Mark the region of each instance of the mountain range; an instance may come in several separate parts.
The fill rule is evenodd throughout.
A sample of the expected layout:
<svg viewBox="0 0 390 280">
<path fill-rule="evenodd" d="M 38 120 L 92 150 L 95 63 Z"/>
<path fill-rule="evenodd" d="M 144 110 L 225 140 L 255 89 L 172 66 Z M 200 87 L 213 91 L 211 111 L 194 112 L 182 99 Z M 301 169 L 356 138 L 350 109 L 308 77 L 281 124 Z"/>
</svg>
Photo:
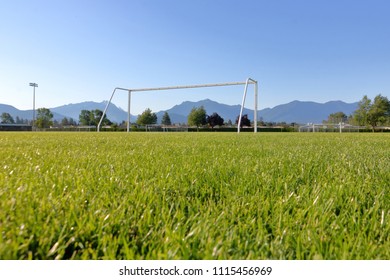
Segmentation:
<svg viewBox="0 0 390 280">
<path fill-rule="evenodd" d="M 277 107 L 263 109 L 258 111 L 259 120 L 267 122 L 306 123 L 320 123 L 328 118 L 330 114 L 341 111 L 348 115 L 352 114 L 358 108 L 358 102 L 352 103 L 346 103 L 342 101 L 331 101 L 324 103 L 319 103 L 307 101 L 293 101 L 289 103 L 276 106 Z M 240 111 L 240 105 L 227 105 L 216 102 L 209 99 L 194 102 L 186 101 L 167 110 L 156 112 L 159 122 L 161 121 L 163 113 L 167 111 L 171 119 L 172 123 L 186 123 L 188 115 L 192 108 L 203 106 L 208 114 L 216 112 L 226 121 L 230 120 L 234 123 Z M 89 101 L 80 103 L 64 105 L 58 107 L 50 108 L 55 120 L 61 121 L 64 117 L 71 118 L 78 121 L 81 110 L 92 110 L 99 109 L 103 111 L 108 101 L 99 102 L 101 103 Z M 32 119 L 32 110 L 19 110 L 12 106 L 4 104 L 0 104 L 0 114 L 7 111 L 15 120 L 16 116 L 25 119 Z M 117 123 L 127 120 L 127 112 L 111 103 L 106 115 L 110 120 Z M 243 113 L 248 115 L 251 120 L 253 120 L 253 110 L 244 107 Z M 137 116 L 131 115 L 131 121 L 135 123 Z"/>
</svg>

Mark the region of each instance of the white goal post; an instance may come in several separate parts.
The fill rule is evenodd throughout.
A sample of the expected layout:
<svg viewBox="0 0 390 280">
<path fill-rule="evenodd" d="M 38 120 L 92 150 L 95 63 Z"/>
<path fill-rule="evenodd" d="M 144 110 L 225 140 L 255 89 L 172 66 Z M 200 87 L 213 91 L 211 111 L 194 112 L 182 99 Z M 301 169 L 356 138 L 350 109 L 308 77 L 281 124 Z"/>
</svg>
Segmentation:
<svg viewBox="0 0 390 280">
<path fill-rule="evenodd" d="M 114 95 L 117 90 L 128 91 L 128 105 L 127 128 L 127 132 L 131 131 L 130 130 L 130 116 L 131 94 L 132 92 L 153 91 L 169 90 L 198 88 L 211 87 L 232 86 L 241 85 L 245 85 L 239 117 L 238 122 L 237 132 L 240 133 L 241 120 L 245 103 L 248 85 L 250 84 L 254 84 L 254 132 L 257 133 L 257 119 L 258 97 L 258 82 L 252 78 L 248 78 L 245 82 L 230 82 L 224 83 L 204 84 L 194 85 L 172 86 L 167 87 L 145 88 L 138 88 L 132 89 L 116 87 L 113 91 L 111 96 L 105 108 L 102 116 L 97 127 L 97 131 L 100 131 L 101 124 L 105 115 Z"/>
</svg>

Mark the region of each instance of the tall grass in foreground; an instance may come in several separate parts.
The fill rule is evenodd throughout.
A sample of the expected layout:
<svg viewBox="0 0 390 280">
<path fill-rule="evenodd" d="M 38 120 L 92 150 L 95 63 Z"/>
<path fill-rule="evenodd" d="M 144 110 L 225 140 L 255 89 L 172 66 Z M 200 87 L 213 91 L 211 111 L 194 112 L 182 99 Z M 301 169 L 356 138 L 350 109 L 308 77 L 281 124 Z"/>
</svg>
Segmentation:
<svg viewBox="0 0 390 280">
<path fill-rule="evenodd" d="M 0 133 L 0 259 L 390 259 L 390 195 L 390 134 L 295 134 L 173 133 Z"/>
</svg>

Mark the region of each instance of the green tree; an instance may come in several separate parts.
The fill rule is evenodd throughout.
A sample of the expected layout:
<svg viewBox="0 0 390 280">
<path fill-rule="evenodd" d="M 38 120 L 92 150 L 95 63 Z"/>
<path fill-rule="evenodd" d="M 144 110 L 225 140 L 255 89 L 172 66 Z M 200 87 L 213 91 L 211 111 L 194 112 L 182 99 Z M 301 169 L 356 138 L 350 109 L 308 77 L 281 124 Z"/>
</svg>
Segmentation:
<svg viewBox="0 0 390 280">
<path fill-rule="evenodd" d="M 91 121 L 92 125 L 93 125 L 97 126 L 99 123 L 103 115 L 103 111 L 99 110 L 100 109 L 96 109 L 91 111 Z M 101 125 L 105 126 L 106 125 L 110 125 L 113 123 L 106 117 L 108 116 L 104 115 Z"/>
<path fill-rule="evenodd" d="M 9 113 L 3 112 L 0 117 L 1 119 L 1 123 L 4 124 L 14 124 L 15 122 L 13 118 Z"/>
<path fill-rule="evenodd" d="M 92 126 L 96 126 L 98 125 L 103 114 L 103 111 L 99 110 L 100 109 L 96 109 L 91 111 L 87 110 L 82 110 L 79 116 L 79 122 L 81 125 Z M 107 118 L 106 114 L 104 117 L 101 125 L 110 125 L 113 123 Z"/>
<path fill-rule="evenodd" d="M 370 109 L 371 105 L 371 101 L 366 94 L 358 104 L 358 109 L 354 112 L 353 117 L 354 121 L 360 126 L 364 126 L 368 125 L 368 113 Z"/>
<path fill-rule="evenodd" d="M 353 117 L 357 124 L 366 126 L 369 125 L 371 126 L 373 131 L 375 131 L 375 129 L 378 125 L 387 123 L 389 121 L 390 111 L 390 102 L 386 96 L 378 95 L 375 97 L 373 102 L 365 95 L 358 105 L 358 109 L 354 112 Z"/>
<path fill-rule="evenodd" d="M 93 117 L 93 116 L 89 110 L 82 110 L 80 114 L 79 115 L 79 123 L 82 125 L 87 126 L 92 125 L 91 122 L 91 117 Z"/>
<path fill-rule="evenodd" d="M 202 106 L 198 108 L 195 107 L 193 108 L 192 109 L 188 116 L 188 125 L 192 126 L 196 126 L 198 130 L 201 125 L 205 125 L 207 123 L 206 116 L 206 112 L 203 106 Z"/>
<path fill-rule="evenodd" d="M 37 128 L 47 128 L 54 124 L 52 120 L 53 116 L 53 115 L 50 109 L 44 108 L 39 108 L 37 111 L 37 116 L 35 124 Z"/>
<path fill-rule="evenodd" d="M 61 121 L 61 126 L 68 126 L 69 125 L 69 121 L 68 118 L 64 117 Z"/>
<path fill-rule="evenodd" d="M 169 112 L 165 112 L 163 116 L 162 117 L 161 124 L 164 125 L 170 125 L 172 124 L 171 121 L 170 117 L 168 113 Z"/>
<path fill-rule="evenodd" d="M 214 112 L 212 115 L 208 116 L 207 116 L 206 120 L 209 125 L 212 128 L 214 128 L 214 126 L 222 126 L 224 124 L 224 120 L 218 113 Z"/>
<path fill-rule="evenodd" d="M 348 118 L 346 114 L 342 112 L 335 112 L 337 113 L 333 113 L 328 116 L 327 123 L 335 123 L 346 122 Z"/>
<path fill-rule="evenodd" d="M 18 124 L 27 124 L 30 122 L 26 119 L 21 118 L 18 116 L 16 116 L 15 123 Z"/>
<path fill-rule="evenodd" d="M 227 122 L 227 124 L 229 127 L 233 125 L 232 121 L 230 118 Z"/>
<path fill-rule="evenodd" d="M 157 122 L 157 115 L 154 113 L 152 113 L 151 109 L 147 108 L 140 116 L 139 114 L 136 123 L 140 125 L 156 124 Z"/>
<path fill-rule="evenodd" d="M 77 124 L 76 121 L 72 118 L 69 118 L 69 125 L 74 126 L 78 125 Z"/>
<path fill-rule="evenodd" d="M 368 117 L 367 115 L 368 122 L 371 126 L 374 132 L 376 126 L 383 124 L 385 124 L 388 120 L 389 115 L 390 117 L 390 103 L 387 97 L 381 95 L 377 95 L 374 99 L 374 100 L 368 112 Z"/>
<path fill-rule="evenodd" d="M 251 126 L 251 122 L 250 119 L 249 119 L 247 114 L 245 114 L 241 117 L 241 121 L 240 126 L 241 128 L 245 126 L 249 127 Z M 237 116 L 235 124 L 236 123 L 238 126 L 239 116 Z"/>
</svg>

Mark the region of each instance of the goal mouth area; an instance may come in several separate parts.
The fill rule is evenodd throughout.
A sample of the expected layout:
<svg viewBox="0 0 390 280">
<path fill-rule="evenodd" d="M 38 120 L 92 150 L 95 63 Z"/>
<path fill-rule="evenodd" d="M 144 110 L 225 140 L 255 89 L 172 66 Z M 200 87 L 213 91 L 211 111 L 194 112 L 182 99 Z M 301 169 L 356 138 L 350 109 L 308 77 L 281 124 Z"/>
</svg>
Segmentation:
<svg viewBox="0 0 390 280">
<path fill-rule="evenodd" d="M 101 118 L 97 127 L 97 131 L 100 132 L 101 124 L 114 95 L 116 91 L 128 91 L 128 105 L 127 128 L 127 132 L 130 132 L 130 119 L 131 99 L 131 95 L 133 92 L 156 91 L 168 90 L 185 89 L 203 88 L 210 87 L 235 86 L 241 85 L 245 85 L 241 106 L 238 122 L 237 129 L 237 133 L 240 133 L 241 121 L 247 93 L 248 85 L 253 83 L 254 87 L 254 122 L 255 124 L 254 129 L 254 133 L 257 133 L 257 122 L 258 100 L 258 82 L 251 78 L 247 78 L 247 80 L 242 82 L 231 82 L 221 83 L 203 84 L 191 85 L 171 86 L 165 87 L 143 88 L 126 88 L 116 87 L 113 91 L 109 100 L 105 108 Z"/>
</svg>

